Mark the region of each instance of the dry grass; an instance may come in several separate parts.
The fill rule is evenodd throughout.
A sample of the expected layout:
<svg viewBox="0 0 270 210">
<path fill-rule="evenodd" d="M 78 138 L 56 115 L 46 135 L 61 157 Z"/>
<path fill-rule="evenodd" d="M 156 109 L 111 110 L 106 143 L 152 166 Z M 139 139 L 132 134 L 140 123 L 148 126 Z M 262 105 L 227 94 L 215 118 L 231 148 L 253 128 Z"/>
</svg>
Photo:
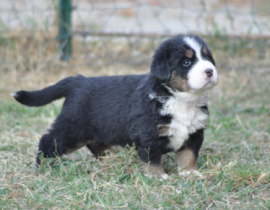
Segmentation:
<svg viewBox="0 0 270 210">
<path fill-rule="evenodd" d="M 44 133 L 60 110 L 62 100 L 41 108 L 29 108 L 16 103 L 9 94 L 20 89 L 37 89 L 56 82 L 64 77 L 78 73 L 88 76 L 143 73 L 148 71 L 148 67 L 155 44 L 139 47 L 137 51 L 143 50 L 145 57 L 141 59 L 142 65 L 127 65 L 123 62 L 112 62 L 113 59 L 122 58 L 134 59 L 140 61 L 135 52 L 129 50 L 123 45 L 114 45 L 115 42 L 87 44 L 88 50 L 94 49 L 95 55 L 101 56 L 97 61 L 100 65 L 94 66 L 94 55 L 90 55 L 91 61 L 90 65 L 82 65 L 82 61 L 88 58 L 84 52 L 85 46 L 75 50 L 75 56 L 68 64 L 58 61 L 55 43 L 51 42 L 41 42 L 37 39 L 27 48 L 23 48 L 25 41 L 12 40 L 0 45 L 1 50 L 5 52 L 5 58 L 0 67 L 0 172 L 0 203 L 1 209 L 178 209 L 270 209 L 270 124 L 270 108 L 269 85 L 270 80 L 269 59 L 268 51 L 265 55 L 265 59 L 256 58 L 253 50 L 247 48 L 244 54 L 233 54 L 229 51 L 220 51 L 217 47 L 213 50 L 220 71 L 220 83 L 211 93 L 211 99 L 210 108 L 211 116 L 199 160 L 200 172 L 206 177 L 202 179 L 195 177 L 181 177 L 177 176 L 175 154 L 169 154 L 164 157 L 165 169 L 170 176 L 169 180 L 159 181 L 152 177 L 143 175 L 140 170 L 140 164 L 136 152 L 132 148 L 123 150 L 118 148 L 107 152 L 107 156 L 98 161 L 84 148 L 70 155 L 57 160 L 53 167 L 49 165 L 52 160 L 47 160 L 44 166 L 39 169 L 35 169 L 35 157 L 39 138 Z M 102 58 L 102 52 L 108 56 Z M 108 50 L 114 46 L 116 50 Z M 210 46 L 216 44 L 211 41 Z"/>
</svg>

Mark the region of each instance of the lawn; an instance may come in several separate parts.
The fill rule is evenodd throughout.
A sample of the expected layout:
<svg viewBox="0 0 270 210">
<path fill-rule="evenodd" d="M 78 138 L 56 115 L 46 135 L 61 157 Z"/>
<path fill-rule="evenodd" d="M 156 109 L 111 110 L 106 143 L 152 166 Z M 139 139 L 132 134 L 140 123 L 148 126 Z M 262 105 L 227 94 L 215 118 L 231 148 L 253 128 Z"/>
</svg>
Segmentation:
<svg viewBox="0 0 270 210">
<path fill-rule="evenodd" d="M 40 169 L 35 167 L 35 158 L 39 139 L 46 131 L 60 111 L 63 100 L 57 101 L 49 105 L 39 108 L 29 108 L 16 103 L 10 94 L 20 89 L 34 90 L 54 83 L 65 76 L 74 75 L 78 73 L 88 76 L 140 73 L 147 72 L 149 64 L 140 66 L 121 63 L 112 63 L 93 68 L 89 66 L 62 63 L 52 55 L 47 57 L 43 54 L 34 53 L 34 48 L 27 51 L 30 55 L 26 57 L 20 57 L 20 50 L 14 50 L 8 54 L 8 61 L 0 64 L 0 199 L 0 209 L 7 209 L 250 209 L 270 209 L 270 85 L 269 51 L 265 58 L 258 58 L 252 54 L 240 55 L 228 51 L 213 50 L 220 76 L 220 84 L 210 92 L 210 101 L 209 105 L 211 116 L 205 134 L 205 140 L 201 150 L 198 163 L 199 171 L 203 174 L 204 178 L 193 176 L 182 177 L 178 175 L 177 170 L 176 156 L 172 153 L 164 156 L 165 171 L 170 175 L 170 179 L 159 181 L 155 177 L 145 176 L 140 169 L 140 163 L 136 151 L 132 148 L 121 149 L 117 147 L 109 150 L 104 158 L 95 159 L 86 148 L 77 151 L 70 155 L 57 159 L 52 166 L 52 160 L 47 160 Z"/>
</svg>

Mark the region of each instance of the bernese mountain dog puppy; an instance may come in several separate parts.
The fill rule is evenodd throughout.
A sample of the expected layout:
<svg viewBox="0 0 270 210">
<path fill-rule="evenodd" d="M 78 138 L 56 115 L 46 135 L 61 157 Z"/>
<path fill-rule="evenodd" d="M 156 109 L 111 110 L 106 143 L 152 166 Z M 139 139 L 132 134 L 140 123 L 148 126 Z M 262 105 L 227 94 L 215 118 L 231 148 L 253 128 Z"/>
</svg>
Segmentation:
<svg viewBox="0 0 270 210">
<path fill-rule="evenodd" d="M 218 76 L 215 66 L 215 62 L 207 45 L 200 37 L 192 35 L 180 35 L 163 42 L 155 52 L 151 66 L 151 72 L 143 75 L 109 76 L 87 78 L 83 76 L 68 77 L 53 85 L 37 91 L 19 91 L 12 95 L 19 102 L 28 106 L 42 106 L 65 96 L 64 104 L 61 112 L 48 132 L 41 137 L 36 161 L 38 166 L 41 162 L 41 157 L 50 158 L 73 152 L 85 145 L 95 156 L 102 155 L 104 150 L 111 146 L 116 145 L 124 146 L 129 145 L 135 145 L 142 163 L 144 171 L 162 178 L 169 177 L 164 171 L 162 160 L 162 155 L 171 152 L 176 152 L 180 174 L 196 170 L 197 160 L 200 148 L 203 142 L 203 136 L 209 114 L 207 104 L 208 99 L 207 92 L 218 83 Z"/>
</svg>

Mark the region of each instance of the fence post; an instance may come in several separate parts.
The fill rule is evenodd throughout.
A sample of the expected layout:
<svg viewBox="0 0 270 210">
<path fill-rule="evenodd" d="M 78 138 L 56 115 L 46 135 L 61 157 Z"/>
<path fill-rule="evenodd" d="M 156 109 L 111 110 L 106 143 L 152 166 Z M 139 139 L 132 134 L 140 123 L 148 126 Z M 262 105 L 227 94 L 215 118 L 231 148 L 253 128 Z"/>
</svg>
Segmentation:
<svg viewBox="0 0 270 210">
<path fill-rule="evenodd" d="M 60 0 L 59 7 L 59 16 L 58 20 L 59 30 L 58 34 L 59 44 L 59 50 L 61 54 L 61 60 L 63 60 L 65 61 L 69 59 L 72 53 L 72 46 L 71 39 L 72 41 L 71 32 L 71 20 L 72 4 L 72 0 Z"/>
</svg>

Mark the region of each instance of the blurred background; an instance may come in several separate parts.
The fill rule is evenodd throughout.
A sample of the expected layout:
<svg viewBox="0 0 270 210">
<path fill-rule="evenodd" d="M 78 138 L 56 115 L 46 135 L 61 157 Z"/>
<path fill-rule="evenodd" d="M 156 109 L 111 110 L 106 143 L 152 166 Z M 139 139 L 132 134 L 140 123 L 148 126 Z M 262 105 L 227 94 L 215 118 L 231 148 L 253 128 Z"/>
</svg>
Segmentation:
<svg viewBox="0 0 270 210">
<path fill-rule="evenodd" d="M 162 1 L 154 0 L 49 0 L 0 0 L 0 70 L 1 76 L 0 93 L 4 99 L 10 98 L 10 93 L 22 88 L 36 89 L 55 82 L 63 77 L 80 73 L 86 76 L 113 75 L 122 74 L 138 74 L 148 72 L 150 64 L 154 51 L 163 40 L 179 34 L 195 34 L 203 37 L 212 51 L 220 73 L 241 71 L 244 77 L 248 75 L 262 77 L 269 74 L 270 60 L 269 56 L 270 42 L 270 0 L 175 0 Z"/>
<path fill-rule="evenodd" d="M 0 53 L 1 69 L 15 69 L 19 70 L 40 69 L 48 70 L 56 65 L 62 65 L 59 60 L 69 61 L 65 65 L 76 67 L 103 67 L 116 64 L 148 67 L 154 51 L 160 42 L 166 38 L 180 34 L 196 34 L 204 37 L 216 55 L 218 66 L 224 69 L 229 68 L 237 63 L 237 67 L 247 67 L 266 57 L 270 42 L 270 0 L 264 0 L 170 0 L 166 1 L 152 0 L 65 0 L 0 0 Z M 249 55 L 249 59 L 235 62 L 228 58 L 237 56 Z"/>
</svg>

